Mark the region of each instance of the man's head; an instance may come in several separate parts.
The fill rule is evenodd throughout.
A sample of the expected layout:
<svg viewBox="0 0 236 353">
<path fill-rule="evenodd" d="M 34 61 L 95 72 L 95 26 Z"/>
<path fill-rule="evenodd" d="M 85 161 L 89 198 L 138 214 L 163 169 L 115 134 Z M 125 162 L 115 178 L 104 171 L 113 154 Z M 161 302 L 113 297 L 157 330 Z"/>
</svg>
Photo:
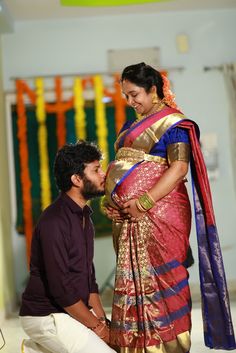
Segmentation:
<svg viewBox="0 0 236 353">
<path fill-rule="evenodd" d="M 67 192 L 73 188 L 77 188 L 84 199 L 88 200 L 94 197 L 104 195 L 105 175 L 101 168 L 100 161 L 102 158 L 101 152 L 94 143 L 83 141 L 79 141 L 75 144 L 66 144 L 58 151 L 54 163 L 54 173 L 58 189 L 64 192 Z"/>
</svg>

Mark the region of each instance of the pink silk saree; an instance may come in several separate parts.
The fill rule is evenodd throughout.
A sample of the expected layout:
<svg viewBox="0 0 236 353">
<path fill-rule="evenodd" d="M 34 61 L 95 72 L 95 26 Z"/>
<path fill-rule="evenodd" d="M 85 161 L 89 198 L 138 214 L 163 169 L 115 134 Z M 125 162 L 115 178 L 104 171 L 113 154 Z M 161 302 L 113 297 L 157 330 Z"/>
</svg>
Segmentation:
<svg viewBox="0 0 236 353">
<path fill-rule="evenodd" d="M 191 304 L 188 280 L 188 272 L 184 265 L 187 255 L 191 222 L 191 212 L 189 198 L 183 180 L 171 193 L 159 200 L 153 208 L 147 212 L 136 223 L 126 220 L 122 223 L 113 223 L 113 237 L 117 258 L 117 265 L 112 314 L 111 343 L 120 348 L 121 353 L 186 353 L 190 351 Z M 116 160 L 112 162 L 108 170 L 106 182 L 106 196 L 109 203 L 114 207 L 119 208 L 125 201 L 137 197 L 152 187 L 163 174 L 168 167 L 168 161 L 164 158 L 149 154 L 154 144 L 158 142 L 166 131 L 176 125 L 182 125 L 196 136 L 194 124 L 189 122 L 180 112 L 171 108 L 167 108 L 162 111 L 147 118 L 129 128 L 121 133 L 116 142 L 117 151 Z M 230 347 L 234 344 L 233 330 L 229 329 Z"/>
</svg>

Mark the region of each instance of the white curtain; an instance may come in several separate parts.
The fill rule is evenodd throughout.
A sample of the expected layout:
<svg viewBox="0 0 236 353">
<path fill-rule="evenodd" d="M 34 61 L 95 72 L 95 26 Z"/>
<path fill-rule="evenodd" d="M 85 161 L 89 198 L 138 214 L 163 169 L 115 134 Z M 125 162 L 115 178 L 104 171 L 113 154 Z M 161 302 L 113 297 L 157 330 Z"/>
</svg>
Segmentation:
<svg viewBox="0 0 236 353">
<path fill-rule="evenodd" d="M 230 133 L 231 151 L 233 170 L 234 183 L 235 187 L 235 193 L 236 191 L 236 63 L 225 65 L 224 64 L 223 70 L 225 82 L 229 100 L 230 106 Z"/>
</svg>

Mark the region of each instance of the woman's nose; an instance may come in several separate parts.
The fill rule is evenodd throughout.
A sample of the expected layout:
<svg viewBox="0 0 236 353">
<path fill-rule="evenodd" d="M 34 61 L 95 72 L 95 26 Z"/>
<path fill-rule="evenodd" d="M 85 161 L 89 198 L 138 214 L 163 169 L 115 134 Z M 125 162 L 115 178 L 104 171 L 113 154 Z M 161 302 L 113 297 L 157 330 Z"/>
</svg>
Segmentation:
<svg viewBox="0 0 236 353">
<path fill-rule="evenodd" d="M 133 98 L 132 97 L 128 97 L 127 104 L 128 102 L 128 105 L 132 106 L 134 102 L 133 103 Z"/>
</svg>

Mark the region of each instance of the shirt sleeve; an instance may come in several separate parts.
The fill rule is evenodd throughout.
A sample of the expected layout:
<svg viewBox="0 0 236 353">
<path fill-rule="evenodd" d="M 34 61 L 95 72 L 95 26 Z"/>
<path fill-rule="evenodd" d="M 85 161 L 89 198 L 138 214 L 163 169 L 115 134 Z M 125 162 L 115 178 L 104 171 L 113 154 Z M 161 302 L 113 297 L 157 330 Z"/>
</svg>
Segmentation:
<svg viewBox="0 0 236 353">
<path fill-rule="evenodd" d="M 91 288 L 90 292 L 93 293 L 98 293 L 98 286 L 96 281 L 95 272 L 95 267 L 93 263 L 92 266 L 91 281 Z"/>
<path fill-rule="evenodd" d="M 78 289 L 71 278 L 69 268 L 69 243 L 70 239 L 67 233 L 68 225 L 63 226 L 62 221 L 56 218 L 51 217 L 50 220 L 45 220 L 38 231 L 39 233 L 40 243 L 45 269 L 45 274 L 50 294 L 58 305 L 61 307 L 69 306 L 76 303 L 81 299 L 78 293 Z"/>
</svg>

